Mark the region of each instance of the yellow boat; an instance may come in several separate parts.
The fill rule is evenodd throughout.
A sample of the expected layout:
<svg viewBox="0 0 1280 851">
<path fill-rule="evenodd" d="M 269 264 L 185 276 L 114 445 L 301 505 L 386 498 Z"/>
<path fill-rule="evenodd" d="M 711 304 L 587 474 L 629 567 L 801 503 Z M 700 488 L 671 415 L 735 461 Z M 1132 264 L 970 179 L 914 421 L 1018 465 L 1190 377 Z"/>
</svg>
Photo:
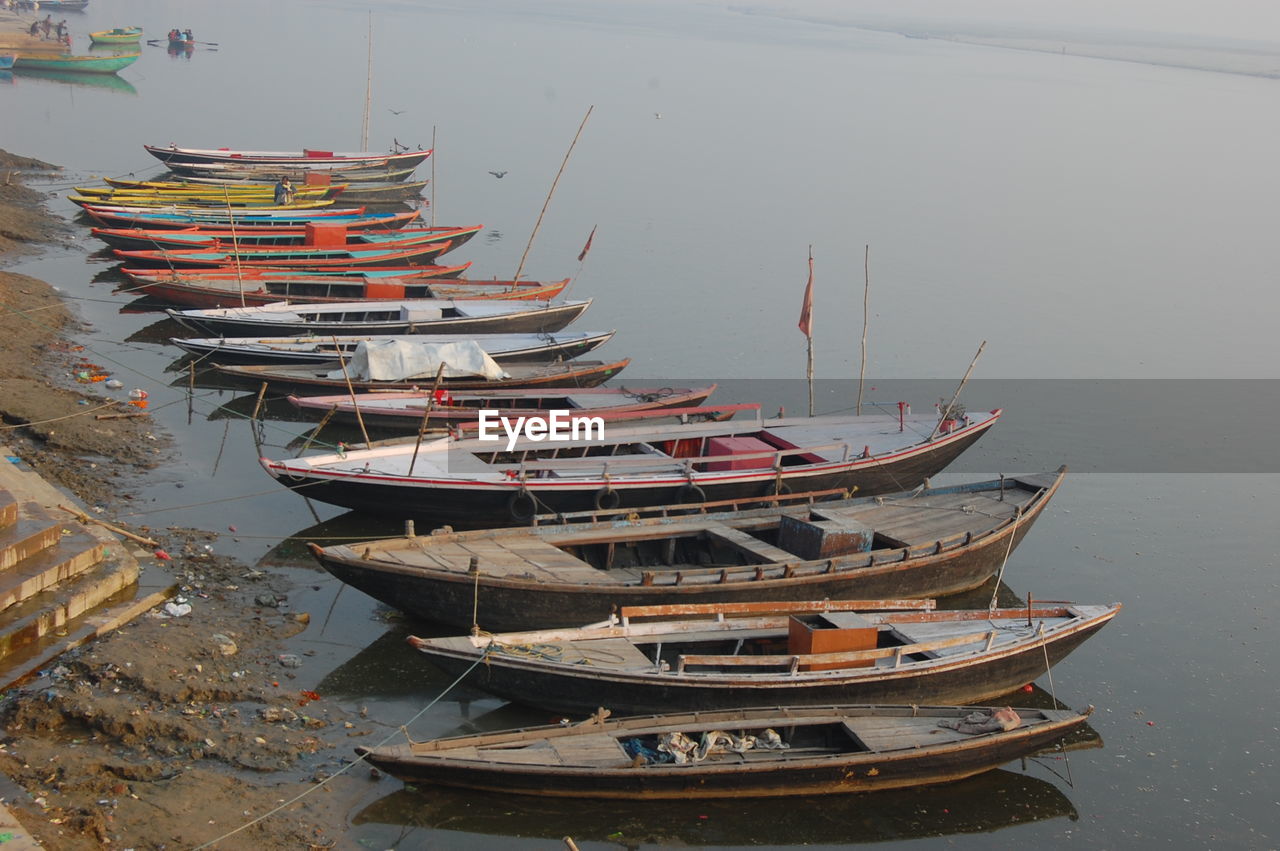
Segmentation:
<svg viewBox="0 0 1280 851">
<path fill-rule="evenodd" d="M 119 188 L 111 186 L 101 187 L 92 186 L 88 187 L 74 187 L 73 192 L 84 197 L 97 197 L 111 200 L 129 198 L 155 198 L 169 200 L 185 198 L 220 201 L 228 197 L 233 200 L 265 198 L 274 200 L 274 186 L 258 188 L 222 191 L 221 187 L 207 188 Z M 337 195 L 343 187 L 296 187 L 293 198 L 301 200 L 325 199 Z"/>
<path fill-rule="evenodd" d="M 198 194 L 213 194 L 221 197 L 224 191 L 229 194 L 243 193 L 256 194 L 274 194 L 276 184 L 272 182 L 232 182 L 226 183 L 196 182 L 184 180 L 163 180 L 141 181 L 107 177 L 102 179 L 107 187 L 121 191 L 150 190 Z M 333 196 L 350 187 L 348 183 L 310 184 L 294 184 L 294 195 L 310 195 L 315 192 L 328 191 Z M 94 187 L 95 191 L 101 191 L 105 187 Z M 83 193 L 82 188 L 76 191 Z"/>
<path fill-rule="evenodd" d="M 130 196 L 88 196 L 73 194 L 67 196 L 68 200 L 80 206 L 101 206 L 138 209 L 142 208 L 189 209 L 206 210 L 224 208 L 228 206 L 258 210 L 301 210 L 328 207 L 335 203 L 332 199 L 303 200 L 284 205 L 276 205 L 272 197 L 209 198 L 201 199 L 185 197 Z"/>
</svg>

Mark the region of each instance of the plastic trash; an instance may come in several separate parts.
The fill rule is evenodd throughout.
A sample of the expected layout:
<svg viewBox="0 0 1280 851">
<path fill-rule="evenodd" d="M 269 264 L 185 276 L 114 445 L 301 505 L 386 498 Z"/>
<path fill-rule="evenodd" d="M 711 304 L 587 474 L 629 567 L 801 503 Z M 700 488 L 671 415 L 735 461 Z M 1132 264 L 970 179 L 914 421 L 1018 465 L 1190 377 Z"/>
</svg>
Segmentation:
<svg viewBox="0 0 1280 851">
<path fill-rule="evenodd" d="M 123 388 L 124 384 L 117 379 L 110 379 L 105 382 L 105 386 L 111 389 L 119 389 Z"/>
</svg>

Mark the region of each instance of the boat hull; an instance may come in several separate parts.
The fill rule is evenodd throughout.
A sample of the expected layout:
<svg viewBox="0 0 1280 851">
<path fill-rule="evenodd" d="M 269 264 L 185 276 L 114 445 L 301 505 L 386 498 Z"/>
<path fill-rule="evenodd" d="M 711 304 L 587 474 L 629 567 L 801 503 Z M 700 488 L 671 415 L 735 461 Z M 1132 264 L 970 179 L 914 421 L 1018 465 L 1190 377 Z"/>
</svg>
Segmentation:
<svg viewBox="0 0 1280 851">
<path fill-rule="evenodd" d="M 246 275 L 241 291 L 240 283 L 233 279 L 223 285 L 205 285 L 179 280 L 136 280 L 131 289 L 170 304 L 195 308 L 215 308 L 231 306 L 261 306 L 286 300 L 294 304 L 346 302 L 362 298 L 373 300 L 396 300 L 406 298 L 440 298 L 498 300 L 520 300 L 549 299 L 559 294 L 567 284 L 567 280 L 533 287 L 524 286 L 508 289 L 453 279 L 466 269 L 466 265 L 457 267 L 423 267 L 419 281 L 398 280 L 390 283 L 372 284 L 335 277 L 328 281 L 287 282 L 265 281 Z"/>
<path fill-rule="evenodd" d="M 25 70 L 44 71 L 67 71 L 84 73 L 113 74 L 133 63 L 140 57 L 141 53 L 112 56 L 61 56 L 19 55 L 13 69 L 20 72 Z"/>
<path fill-rule="evenodd" d="M 594 510 L 598 491 L 607 485 L 616 495 L 621 508 L 726 500 L 744 500 L 788 491 L 793 493 L 854 488 L 863 496 L 891 493 L 914 487 L 950 464 L 996 422 L 995 417 L 934 442 L 917 446 L 886 459 L 859 459 L 776 472 L 770 468 L 743 470 L 740 475 L 712 480 L 698 478 L 692 491 L 686 477 L 629 481 L 621 478 L 563 483 L 554 479 L 483 481 L 456 479 L 418 479 L 330 473 L 301 468 L 286 468 L 279 463 L 261 459 L 266 471 L 290 488 L 299 488 L 308 498 L 371 514 L 466 529 L 527 524 L 535 513 L 567 513 Z"/>
<path fill-rule="evenodd" d="M 972 656 L 921 669 L 875 669 L 875 673 L 831 676 L 820 682 L 777 676 L 766 679 L 746 675 L 717 677 L 714 681 L 704 677 L 617 675 L 592 665 L 564 666 L 565 670 L 542 668 L 505 654 L 488 654 L 482 664 L 472 670 L 482 652 L 461 653 L 417 646 L 436 665 L 454 677 L 472 671 L 466 682 L 507 700 L 556 712 L 589 714 L 602 705 L 617 713 L 642 714 L 715 710 L 766 705 L 813 706 L 847 703 L 887 705 L 979 703 L 1005 695 L 1035 681 L 1110 621 L 1115 611 L 1104 619 L 1091 620 L 1043 642 L 1034 642 L 976 661 Z"/>
<path fill-rule="evenodd" d="M 1059 486 L 1060 477 L 1016 524 L 982 538 L 979 543 L 908 559 L 886 555 L 886 563 L 862 566 L 867 554 L 832 559 L 825 571 L 797 570 L 788 577 L 779 565 L 761 565 L 762 575 L 729 581 L 675 584 L 669 580 L 648 585 L 639 580 L 607 584 L 558 582 L 551 576 L 532 581 L 480 571 L 478 576 L 363 558 L 342 548 L 312 549 L 322 567 L 341 581 L 386 604 L 421 619 L 467 628 L 474 622 L 490 632 L 566 627 L 592 619 L 604 620 L 619 608 L 637 606 L 784 601 L 793 602 L 826 599 L 913 599 L 939 597 L 971 590 L 989 581 L 1030 530 Z"/>
<path fill-rule="evenodd" d="M 619 799 L 702 799 L 862 793 L 941 784 L 964 779 L 1049 748 L 1066 734 L 1084 725 L 1087 715 L 1058 710 L 1045 711 L 1019 710 L 1024 717 L 1041 715 L 1045 721 L 1015 730 L 893 752 L 856 752 L 809 758 L 780 751 L 779 758 L 753 761 L 735 759 L 712 763 L 623 766 L 485 764 L 475 759 L 452 757 L 446 748 L 434 753 L 415 753 L 410 745 L 357 749 L 371 764 L 403 781 L 536 796 Z M 767 710 L 757 710 L 740 719 L 725 719 L 723 726 L 730 729 L 758 729 L 750 715 L 768 716 Z M 678 729 L 682 719 L 675 715 L 672 726 Z M 876 706 L 881 713 L 893 710 Z M 971 708 L 950 713 L 953 717 Z M 930 712 L 926 706 L 915 711 Z"/>
</svg>

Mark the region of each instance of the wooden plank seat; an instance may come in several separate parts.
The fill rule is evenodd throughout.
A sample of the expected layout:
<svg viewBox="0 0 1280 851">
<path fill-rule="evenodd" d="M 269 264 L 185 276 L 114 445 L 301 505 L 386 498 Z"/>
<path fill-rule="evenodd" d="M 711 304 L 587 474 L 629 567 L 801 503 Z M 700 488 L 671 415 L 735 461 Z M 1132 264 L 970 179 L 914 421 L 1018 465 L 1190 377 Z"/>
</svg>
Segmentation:
<svg viewBox="0 0 1280 851">
<path fill-rule="evenodd" d="M 565 765 L 583 765 L 603 767 L 628 764 L 631 760 L 613 735 L 601 733 L 578 735 L 551 740 L 551 748 Z"/>
<path fill-rule="evenodd" d="M 916 718 L 894 717 L 867 717 L 846 719 L 843 723 L 844 730 L 870 751 L 879 752 L 915 748 L 927 743 L 956 741 L 972 737 L 952 729 L 938 726 L 939 718 L 926 716 Z"/>
<path fill-rule="evenodd" d="M 797 556 L 754 537 L 746 532 L 723 524 L 709 524 L 706 529 L 707 536 L 730 545 L 740 552 L 765 564 L 799 561 Z"/>
</svg>

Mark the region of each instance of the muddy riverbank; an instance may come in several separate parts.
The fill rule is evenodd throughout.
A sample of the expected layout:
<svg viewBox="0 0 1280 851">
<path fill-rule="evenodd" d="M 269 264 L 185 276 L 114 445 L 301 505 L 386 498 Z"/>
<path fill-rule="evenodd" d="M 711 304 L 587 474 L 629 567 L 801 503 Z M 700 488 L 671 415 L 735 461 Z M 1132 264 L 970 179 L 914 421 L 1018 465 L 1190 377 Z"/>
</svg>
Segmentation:
<svg viewBox="0 0 1280 851">
<path fill-rule="evenodd" d="M 181 587 L 181 597 L 72 654 L 0 699 L 0 771 L 22 788 L 2 796 L 31 833 L 48 849 L 194 847 L 241 829 L 219 846 L 276 849 L 341 847 L 347 807 L 337 802 L 368 788 L 368 772 L 341 775 L 280 812 L 244 827 L 339 771 L 349 759 L 353 740 L 370 731 L 362 713 L 327 704 L 323 697 L 291 685 L 300 659 L 285 652 L 285 641 L 308 629 L 309 615 L 290 608 L 288 581 L 211 552 L 212 531 L 135 527 L 160 542 L 163 556 L 139 551 L 149 570 L 165 570 Z M 171 443 L 140 407 L 99 390 L 106 372 L 75 343 L 83 324 L 48 283 L 0 270 L 0 442 L 46 479 L 71 492 L 102 517 L 111 518 L 128 506 L 139 478 L 166 461 Z M 0 152 L 0 263 L 66 238 L 69 225 L 43 211 L 41 194 L 22 182 L 57 170 L 45 163 Z"/>
</svg>

